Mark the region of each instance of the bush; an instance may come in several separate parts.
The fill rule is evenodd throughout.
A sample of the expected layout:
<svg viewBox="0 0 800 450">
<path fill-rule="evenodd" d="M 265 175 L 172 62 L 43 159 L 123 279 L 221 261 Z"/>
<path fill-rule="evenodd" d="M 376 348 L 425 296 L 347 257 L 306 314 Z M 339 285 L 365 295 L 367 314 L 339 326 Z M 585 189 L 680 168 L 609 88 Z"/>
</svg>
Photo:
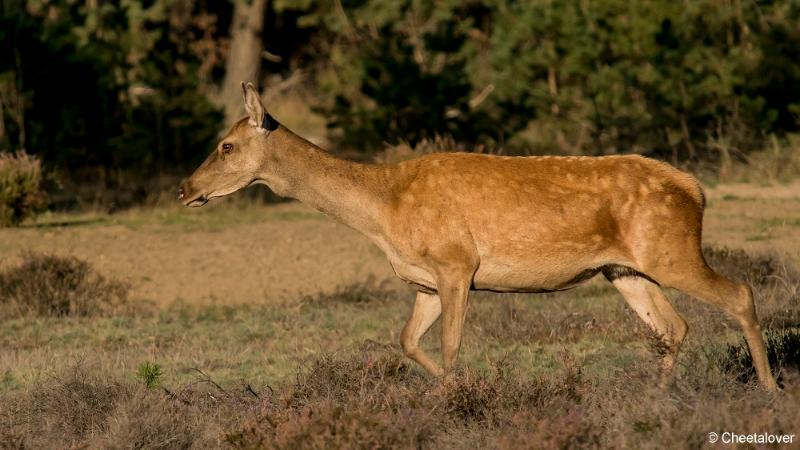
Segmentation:
<svg viewBox="0 0 800 450">
<path fill-rule="evenodd" d="M 38 159 L 19 150 L 16 154 L 6 153 L 0 153 L 0 226 L 12 226 L 17 225 L 27 218 L 42 210 L 45 205 L 45 197 L 41 188 L 42 178 L 41 163 Z"/>
<path fill-rule="evenodd" d="M 787 395 L 771 396 L 734 382 L 731 377 L 715 375 L 678 378 L 669 389 L 656 388 L 651 368 L 636 364 L 613 374 L 584 373 L 580 364 L 563 354 L 563 370 L 532 376 L 514 360 L 502 360 L 483 373 L 466 369 L 443 382 L 407 368 L 398 351 L 372 348 L 338 356 L 327 355 L 311 361 L 294 382 L 262 388 L 227 389 L 200 371 L 200 380 L 171 391 L 163 386 L 152 391 L 140 383 L 116 381 L 114 377 L 79 367 L 19 391 L 0 394 L 0 448 L 334 448 L 514 448 L 560 449 L 565 448 L 654 448 L 654 443 L 671 442 L 681 448 L 701 448 L 709 431 L 737 429 L 744 433 L 764 432 L 792 434 L 800 417 L 800 410 L 792 389 L 797 383 L 787 379 Z"/>
<path fill-rule="evenodd" d="M 109 314 L 126 302 L 129 288 L 125 283 L 106 279 L 94 271 L 89 263 L 76 258 L 34 253 L 28 253 L 23 256 L 22 264 L 0 273 L 0 306 L 7 310 L 11 316 L 84 316 Z"/>
<path fill-rule="evenodd" d="M 117 383 L 102 381 L 98 377 L 85 373 L 81 368 L 77 367 L 61 376 L 54 382 L 38 386 L 30 395 L 4 399 L 4 411 L 0 415 L 6 435 L 0 435 L 1 440 L 19 441 L 18 448 L 30 448 L 32 443 L 39 443 L 35 447 L 45 448 L 60 440 L 58 446 L 69 447 L 70 442 L 80 436 L 96 434 L 104 428 L 108 417 L 114 409 L 115 405 L 131 394 L 126 386 Z M 42 445 L 44 441 L 49 445 Z"/>
</svg>

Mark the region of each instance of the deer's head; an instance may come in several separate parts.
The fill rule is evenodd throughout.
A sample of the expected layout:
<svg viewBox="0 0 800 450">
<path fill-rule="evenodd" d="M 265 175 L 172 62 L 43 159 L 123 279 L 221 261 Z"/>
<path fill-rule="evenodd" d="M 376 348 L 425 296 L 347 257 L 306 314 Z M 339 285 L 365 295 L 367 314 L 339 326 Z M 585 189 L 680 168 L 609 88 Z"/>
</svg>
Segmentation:
<svg viewBox="0 0 800 450">
<path fill-rule="evenodd" d="M 248 117 L 237 122 L 219 142 L 215 149 L 187 180 L 183 182 L 179 190 L 179 198 L 185 206 L 203 206 L 209 199 L 230 194 L 259 181 L 260 170 L 264 167 L 268 151 L 267 136 L 279 126 L 269 115 L 261 102 L 258 92 L 251 83 L 242 84 L 245 107 Z"/>
</svg>

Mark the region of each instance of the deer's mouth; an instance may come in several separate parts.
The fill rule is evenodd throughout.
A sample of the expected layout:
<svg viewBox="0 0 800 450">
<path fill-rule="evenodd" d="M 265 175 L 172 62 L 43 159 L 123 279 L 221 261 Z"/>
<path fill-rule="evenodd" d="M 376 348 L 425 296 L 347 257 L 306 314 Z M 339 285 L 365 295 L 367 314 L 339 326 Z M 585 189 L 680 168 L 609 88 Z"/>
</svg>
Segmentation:
<svg viewBox="0 0 800 450">
<path fill-rule="evenodd" d="M 208 201 L 208 197 L 204 195 L 195 199 L 188 203 L 187 202 L 187 206 L 195 207 L 199 207 L 205 205 Z"/>
<path fill-rule="evenodd" d="M 209 199 L 207 195 L 203 194 L 190 199 L 183 199 L 183 205 L 190 207 L 199 207 L 205 205 Z"/>
</svg>

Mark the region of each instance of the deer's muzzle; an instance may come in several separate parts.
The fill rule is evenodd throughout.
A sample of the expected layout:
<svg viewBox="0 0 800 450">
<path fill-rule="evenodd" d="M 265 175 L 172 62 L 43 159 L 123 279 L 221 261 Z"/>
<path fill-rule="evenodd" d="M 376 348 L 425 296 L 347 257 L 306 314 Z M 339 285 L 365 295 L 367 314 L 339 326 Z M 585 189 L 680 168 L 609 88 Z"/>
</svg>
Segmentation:
<svg viewBox="0 0 800 450">
<path fill-rule="evenodd" d="M 179 188 L 178 193 L 179 200 L 186 206 L 198 207 L 204 205 L 208 200 L 208 195 L 195 191 L 192 187 L 189 181 L 185 181 Z"/>
</svg>

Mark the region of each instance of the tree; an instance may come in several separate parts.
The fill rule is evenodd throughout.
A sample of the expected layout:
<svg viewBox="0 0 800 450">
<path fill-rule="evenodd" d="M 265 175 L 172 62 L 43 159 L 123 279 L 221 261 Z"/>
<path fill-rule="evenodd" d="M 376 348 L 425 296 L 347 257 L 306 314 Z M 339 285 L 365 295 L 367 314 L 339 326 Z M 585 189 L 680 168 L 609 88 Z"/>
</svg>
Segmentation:
<svg viewBox="0 0 800 450">
<path fill-rule="evenodd" d="M 241 98 L 241 82 L 259 82 L 259 77 L 263 51 L 262 33 L 263 29 L 266 4 L 266 0 L 236 0 L 232 22 L 230 28 L 230 44 L 225 65 L 225 75 L 220 89 L 217 95 L 213 96 L 215 103 L 223 108 L 225 115 L 225 122 L 230 125 L 244 114 Z"/>
</svg>

